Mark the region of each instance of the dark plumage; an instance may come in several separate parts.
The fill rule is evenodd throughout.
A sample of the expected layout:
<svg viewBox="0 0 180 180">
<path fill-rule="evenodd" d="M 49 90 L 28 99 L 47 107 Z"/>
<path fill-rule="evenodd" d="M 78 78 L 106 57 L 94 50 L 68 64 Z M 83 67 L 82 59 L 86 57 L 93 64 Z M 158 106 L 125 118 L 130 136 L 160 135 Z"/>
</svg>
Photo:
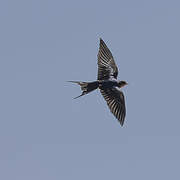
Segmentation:
<svg viewBox="0 0 180 180">
<path fill-rule="evenodd" d="M 120 91 L 120 88 L 128 84 L 124 81 L 121 81 L 117 80 L 118 73 L 118 69 L 116 65 L 113 57 L 112 54 L 102 39 L 100 39 L 100 45 L 98 55 L 98 76 L 97 81 L 91 82 L 70 81 L 69 82 L 77 83 L 81 86 L 82 94 L 79 96 L 75 98 L 77 98 L 86 94 L 98 88 L 99 88 L 101 93 L 106 101 L 108 106 L 110 110 L 113 114 L 119 121 L 122 127 L 123 123 L 124 125 L 124 121 L 126 114 L 125 101 L 124 96 L 122 91 Z"/>
</svg>

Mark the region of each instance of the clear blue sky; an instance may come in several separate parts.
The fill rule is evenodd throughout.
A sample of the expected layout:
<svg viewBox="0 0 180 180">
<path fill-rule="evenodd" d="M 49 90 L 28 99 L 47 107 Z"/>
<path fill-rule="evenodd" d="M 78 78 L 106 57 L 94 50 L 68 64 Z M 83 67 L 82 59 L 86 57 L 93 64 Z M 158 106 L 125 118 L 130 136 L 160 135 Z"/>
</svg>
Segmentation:
<svg viewBox="0 0 180 180">
<path fill-rule="evenodd" d="M 32 1 L 18 0 L 14 1 L 2 0 L 0 4 L 0 125 L 0 179 L 5 180 L 15 179 L 20 180 L 61 180 L 69 180 L 74 179 L 83 180 L 102 179 L 145 180 L 160 179 L 167 180 L 180 178 L 180 145 L 179 141 L 180 131 L 180 94 L 180 87 L 179 83 L 180 71 L 180 1 L 154 0 L 148 1 L 142 0 L 100 1 L 30 0 Z M 119 79 L 128 81 L 129 85 L 123 89 L 126 97 L 127 115 L 123 128 L 110 112 L 101 94 L 97 91 L 76 100 L 71 99 L 80 94 L 80 87 L 65 82 L 69 80 L 79 80 L 88 81 L 95 80 L 97 75 L 97 55 L 100 37 L 105 41 L 112 52 L 119 69 Z"/>
</svg>

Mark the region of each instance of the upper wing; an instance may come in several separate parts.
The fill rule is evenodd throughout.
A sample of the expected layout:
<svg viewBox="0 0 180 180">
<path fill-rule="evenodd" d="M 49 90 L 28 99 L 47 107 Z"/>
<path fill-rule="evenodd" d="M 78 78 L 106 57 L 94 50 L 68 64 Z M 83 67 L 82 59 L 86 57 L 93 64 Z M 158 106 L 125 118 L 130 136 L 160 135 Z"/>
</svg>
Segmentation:
<svg viewBox="0 0 180 180">
<path fill-rule="evenodd" d="M 113 114 L 119 121 L 122 127 L 125 119 L 126 112 L 125 103 L 123 92 L 118 89 L 119 88 L 114 87 L 114 88 L 104 90 L 100 89 L 100 91 L 107 103 L 107 106 L 108 104 L 110 110 Z"/>
<path fill-rule="evenodd" d="M 118 73 L 118 69 L 113 58 L 112 54 L 102 39 L 100 39 L 100 45 L 98 55 L 98 80 L 106 80 L 110 78 L 111 77 L 117 78 Z"/>
</svg>

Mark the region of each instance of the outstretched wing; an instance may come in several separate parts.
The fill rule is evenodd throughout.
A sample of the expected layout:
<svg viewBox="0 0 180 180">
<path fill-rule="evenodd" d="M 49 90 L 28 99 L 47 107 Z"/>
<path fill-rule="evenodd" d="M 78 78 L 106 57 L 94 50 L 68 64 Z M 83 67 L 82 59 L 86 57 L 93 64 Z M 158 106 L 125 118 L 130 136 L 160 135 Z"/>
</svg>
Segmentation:
<svg viewBox="0 0 180 180">
<path fill-rule="evenodd" d="M 119 121 L 122 127 L 125 119 L 126 112 L 125 103 L 125 101 L 124 96 L 122 91 L 121 91 L 116 87 L 114 87 L 110 89 L 106 89 L 104 90 L 100 89 L 100 91 L 107 103 L 107 106 L 108 104 L 110 110 L 113 114 Z"/>
<path fill-rule="evenodd" d="M 118 73 L 118 69 L 116 65 L 113 57 L 112 54 L 102 39 L 100 39 L 100 45 L 98 55 L 98 80 L 106 80 L 110 78 L 110 77 L 117 78 Z"/>
</svg>

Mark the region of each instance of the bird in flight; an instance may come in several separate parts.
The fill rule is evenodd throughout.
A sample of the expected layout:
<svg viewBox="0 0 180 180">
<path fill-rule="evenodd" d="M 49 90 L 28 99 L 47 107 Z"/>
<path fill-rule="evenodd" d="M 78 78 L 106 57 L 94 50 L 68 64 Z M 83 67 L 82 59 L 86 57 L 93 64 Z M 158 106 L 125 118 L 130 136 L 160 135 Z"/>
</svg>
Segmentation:
<svg viewBox="0 0 180 180">
<path fill-rule="evenodd" d="M 119 89 L 128 84 L 126 83 L 128 82 L 117 80 L 118 73 L 118 69 L 116 65 L 113 57 L 111 52 L 103 40 L 100 37 L 100 42 L 98 56 L 98 73 L 97 80 L 92 82 L 73 81 L 69 81 L 69 82 L 76 83 L 81 86 L 82 94 L 76 97 L 75 98 L 75 99 L 80 97 L 91 92 L 96 89 L 99 88 L 102 95 L 106 101 L 109 108 L 113 115 L 117 118 L 120 123 L 121 126 L 123 126 L 126 114 L 125 100 L 123 92 Z"/>
</svg>

